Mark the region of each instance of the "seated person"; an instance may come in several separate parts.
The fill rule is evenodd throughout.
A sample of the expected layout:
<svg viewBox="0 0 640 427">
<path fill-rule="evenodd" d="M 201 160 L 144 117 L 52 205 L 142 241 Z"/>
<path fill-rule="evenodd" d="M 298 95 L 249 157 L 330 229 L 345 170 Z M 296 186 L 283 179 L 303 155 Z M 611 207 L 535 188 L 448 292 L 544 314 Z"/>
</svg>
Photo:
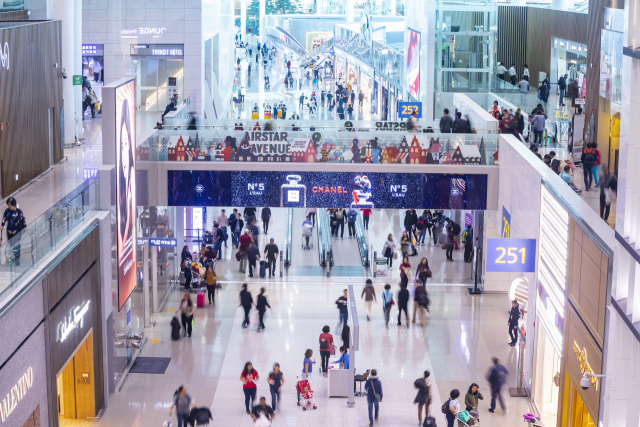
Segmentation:
<svg viewBox="0 0 640 427">
<path fill-rule="evenodd" d="M 258 420 L 263 413 L 268 420 L 272 421 L 275 415 L 274 411 L 270 406 L 266 405 L 266 401 L 265 397 L 260 397 L 260 401 L 259 405 L 254 406 L 251 412 L 251 416 L 254 421 Z"/>
<path fill-rule="evenodd" d="M 571 169 L 569 165 L 565 165 L 564 170 L 559 175 L 569 186 L 573 188 L 576 193 L 579 194 L 583 191 L 579 189 L 573 183 L 573 182 L 572 178 L 570 174 Z"/>
</svg>

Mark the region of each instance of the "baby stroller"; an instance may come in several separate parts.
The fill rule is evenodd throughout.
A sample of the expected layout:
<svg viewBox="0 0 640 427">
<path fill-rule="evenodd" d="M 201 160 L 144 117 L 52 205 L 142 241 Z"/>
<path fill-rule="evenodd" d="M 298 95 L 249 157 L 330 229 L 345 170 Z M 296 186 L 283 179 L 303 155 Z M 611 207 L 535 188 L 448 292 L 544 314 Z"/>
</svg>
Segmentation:
<svg viewBox="0 0 640 427">
<path fill-rule="evenodd" d="M 306 411 L 308 407 L 313 407 L 313 409 L 317 409 L 316 403 L 313 398 L 313 391 L 312 391 L 308 380 L 298 380 L 296 384 L 296 389 L 298 396 L 297 406 L 302 406 L 302 410 Z"/>
<path fill-rule="evenodd" d="M 480 425 L 479 414 L 477 410 L 471 410 L 469 411 L 461 411 L 458 415 L 457 420 L 458 418 L 458 427 L 463 427 L 478 426 Z"/>
</svg>

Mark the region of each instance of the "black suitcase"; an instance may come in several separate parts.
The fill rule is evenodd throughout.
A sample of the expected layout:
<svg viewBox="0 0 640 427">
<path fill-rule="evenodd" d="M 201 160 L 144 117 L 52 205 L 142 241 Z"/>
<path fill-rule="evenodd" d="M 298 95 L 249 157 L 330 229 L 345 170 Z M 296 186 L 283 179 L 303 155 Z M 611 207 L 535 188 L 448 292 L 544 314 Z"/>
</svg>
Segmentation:
<svg viewBox="0 0 640 427">
<path fill-rule="evenodd" d="M 437 427 L 436 422 L 434 418 L 430 416 L 426 417 L 423 423 L 423 427 Z"/>
<path fill-rule="evenodd" d="M 213 243 L 213 235 L 211 232 L 207 231 L 205 231 L 203 235 L 203 240 L 206 246 L 207 245 L 212 245 Z"/>
<path fill-rule="evenodd" d="M 171 323 L 171 340 L 176 341 L 180 339 L 180 334 L 181 326 L 179 321 L 177 317 L 174 316 L 170 323 Z"/>
<path fill-rule="evenodd" d="M 266 276 L 266 271 L 267 265 L 266 261 L 262 260 L 264 261 L 260 261 L 260 267 L 259 272 L 260 278 L 265 278 Z"/>
</svg>

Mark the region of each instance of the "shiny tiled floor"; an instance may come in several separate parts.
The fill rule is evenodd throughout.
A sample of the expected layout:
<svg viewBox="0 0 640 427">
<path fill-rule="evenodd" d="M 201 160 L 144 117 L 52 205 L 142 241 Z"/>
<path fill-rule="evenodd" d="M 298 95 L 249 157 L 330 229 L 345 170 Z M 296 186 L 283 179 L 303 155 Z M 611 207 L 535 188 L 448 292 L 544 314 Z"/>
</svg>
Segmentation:
<svg viewBox="0 0 640 427">
<path fill-rule="evenodd" d="M 345 285 L 319 278 L 313 283 L 275 283 L 265 285 L 272 309 L 267 313 L 265 333 L 241 328 L 242 310 L 236 308 L 240 282 L 225 283 L 215 306 L 206 306 L 197 310 L 193 337 L 171 343 L 169 325 L 173 312 L 156 315 L 157 326 L 148 332 L 149 338 L 159 338 L 159 343 L 146 345 L 142 352 L 144 356 L 172 357 L 172 361 L 165 375 L 130 374 L 121 392 L 110 395 L 110 405 L 99 424 L 107 426 L 159 426 L 167 419 L 172 394 L 179 385 L 184 385 L 198 405 L 211 406 L 215 426 L 249 426 L 253 423 L 244 412 L 244 401 L 238 377 L 245 361 L 252 361 L 261 376 L 258 386 L 258 396 L 269 395 L 266 377 L 273 363 L 279 361 L 287 383 L 283 389 L 282 408 L 273 424 L 279 426 L 363 426 L 368 424 L 365 398 L 357 398 L 355 408 L 347 408 L 345 398 L 326 398 L 327 380 L 317 376 L 312 379 L 318 410 L 303 413 L 295 404 L 295 378 L 301 370 L 304 350 L 310 348 L 317 352 L 317 336 L 324 325 L 336 328 L 338 313 L 334 303 Z M 511 373 L 507 384 L 515 384 L 517 350 L 508 346 L 506 325 L 508 302 L 505 295 L 469 296 L 462 287 L 430 287 L 431 312 L 425 329 L 414 324 L 408 329 L 391 323 L 389 329 L 385 328 L 379 303 L 374 305 L 371 322 L 365 321 L 363 300 L 356 300 L 361 324 L 361 350 L 355 355 L 357 372 L 376 367 L 385 393 L 377 426 L 403 426 L 418 425 L 416 407 L 412 404 L 415 393 L 412 383 L 424 369 L 430 370 L 435 380 L 435 401 L 430 409 L 441 425 L 446 425 L 439 411 L 441 402 L 452 388 L 458 388 L 463 394 L 472 382 L 479 383 L 486 399 L 479 406 L 483 426 L 511 426 L 521 423 L 521 414 L 528 412 L 527 399 L 506 397 L 510 413 L 487 413 L 490 396 L 483 378 L 493 356 L 499 357 Z M 353 280 L 356 295 L 362 291 L 362 279 Z M 175 293 L 168 306 L 176 309 L 180 293 Z M 250 289 L 255 296 L 259 286 L 252 285 Z M 377 285 L 377 293 L 383 289 Z"/>
</svg>

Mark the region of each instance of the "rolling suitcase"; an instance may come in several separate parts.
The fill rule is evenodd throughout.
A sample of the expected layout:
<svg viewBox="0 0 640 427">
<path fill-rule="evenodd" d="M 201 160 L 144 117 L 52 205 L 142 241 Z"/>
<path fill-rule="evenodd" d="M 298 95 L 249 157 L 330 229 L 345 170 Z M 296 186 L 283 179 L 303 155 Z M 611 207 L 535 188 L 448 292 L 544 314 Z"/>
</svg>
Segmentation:
<svg viewBox="0 0 640 427">
<path fill-rule="evenodd" d="M 171 337 L 172 341 L 176 341 L 180 339 L 180 334 L 181 326 L 177 316 L 174 316 L 171 321 L 170 323 L 171 327 Z"/>
<path fill-rule="evenodd" d="M 213 243 L 213 235 L 211 232 L 207 231 L 205 231 L 203 235 L 203 240 L 206 246 L 207 245 L 212 245 Z"/>
<path fill-rule="evenodd" d="M 205 293 L 203 292 L 198 292 L 197 295 L 197 307 L 204 307 L 205 305 Z"/>
<path fill-rule="evenodd" d="M 264 261 L 260 261 L 260 267 L 259 272 L 260 278 L 265 278 L 266 276 L 266 271 L 267 263 Z"/>
</svg>

